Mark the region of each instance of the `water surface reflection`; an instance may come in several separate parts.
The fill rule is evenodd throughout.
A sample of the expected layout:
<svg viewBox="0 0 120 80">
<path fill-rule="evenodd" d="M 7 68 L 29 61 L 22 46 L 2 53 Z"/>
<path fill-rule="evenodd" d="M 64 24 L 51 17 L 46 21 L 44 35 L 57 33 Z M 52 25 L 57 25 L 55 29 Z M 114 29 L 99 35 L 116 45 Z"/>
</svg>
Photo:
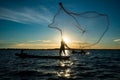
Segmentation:
<svg viewBox="0 0 120 80">
<path fill-rule="evenodd" d="M 57 76 L 61 77 L 62 78 L 71 78 L 71 67 L 73 64 L 73 63 L 71 59 L 66 59 L 68 60 L 61 59 L 63 60 L 59 60 L 59 64 L 58 62 L 59 68 L 57 72 Z M 66 51 L 68 57 L 69 54 L 69 51 Z"/>
</svg>

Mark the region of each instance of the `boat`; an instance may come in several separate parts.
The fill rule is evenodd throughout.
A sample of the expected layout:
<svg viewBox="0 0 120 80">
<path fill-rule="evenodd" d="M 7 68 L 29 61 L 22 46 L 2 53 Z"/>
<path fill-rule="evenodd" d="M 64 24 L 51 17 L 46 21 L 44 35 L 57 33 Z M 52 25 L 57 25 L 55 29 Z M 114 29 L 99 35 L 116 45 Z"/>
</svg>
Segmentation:
<svg viewBox="0 0 120 80">
<path fill-rule="evenodd" d="M 82 55 L 87 54 L 87 52 L 83 50 L 79 51 L 72 50 L 72 54 L 81 54 Z"/>
<path fill-rule="evenodd" d="M 21 58 L 33 58 L 46 59 L 69 59 L 71 57 L 69 56 L 44 56 L 32 55 L 24 53 L 20 54 L 21 53 L 15 53 L 15 55 Z"/>
</svg>

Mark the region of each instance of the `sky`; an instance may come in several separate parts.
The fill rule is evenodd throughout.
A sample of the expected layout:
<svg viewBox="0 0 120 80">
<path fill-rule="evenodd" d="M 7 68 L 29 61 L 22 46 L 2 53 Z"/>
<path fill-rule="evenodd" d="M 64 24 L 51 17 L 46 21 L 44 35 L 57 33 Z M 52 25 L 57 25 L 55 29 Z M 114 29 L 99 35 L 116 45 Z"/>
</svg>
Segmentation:
<svg viewBox="0 0 120 80">
<path fill-rule="evenodd" d="M 119 6 L 120 2 L 119 0 L 0 0 L 0 48 L 20 48 L 39 49 L 58 48 L 59 48 L 60 44 L 60 35 L 59 31 L 48 27 L 49 24 L 51 24 L 54 16 L 57 12 L 59 8 L 58 2 L 59 3 L 61 1 L 65 8 L 71 12 L 80 13 L 88 11 L 95 11 L 101 13 L 106 14 L 109 16 L 109 20 L 110 24 L 107 32 L 106 33 L 97 45 L 89 47 L 90 48 L 109 49 L 120 49 L 120 15 L 120 9 L 119 11 L 120 4 Z M 67 34 L 66 38 L 68 38 L 66 42 L 69 41 L 68 45 L 69 44 L 73 44 L 69 47 L 76 48 L 80 48 L 81 44 L 77 44 L 78 41 L 79 43 L 81 39 L 72 37 L 72 35 L 76 36 L 80 34 L 75 34 L 71 32 L 71 33 Z M 89 37 L 89 39 L 86 40 L 90 41 L 92 39 L 98 38 L 91 34 L 92 35 L 87 37 L 88 38 Z M 67 23 L 65 24 L 70 24 L 66 21 L 65 16 L 62 16 L 63 21 Z M 97 33 L 97 32 L 102 31 L 96 28 L 94 31 Z M 59 18 L 56 19 L 59 21 Z M 73 43 L 74 41 L 74 45 Z"/>
</svg>

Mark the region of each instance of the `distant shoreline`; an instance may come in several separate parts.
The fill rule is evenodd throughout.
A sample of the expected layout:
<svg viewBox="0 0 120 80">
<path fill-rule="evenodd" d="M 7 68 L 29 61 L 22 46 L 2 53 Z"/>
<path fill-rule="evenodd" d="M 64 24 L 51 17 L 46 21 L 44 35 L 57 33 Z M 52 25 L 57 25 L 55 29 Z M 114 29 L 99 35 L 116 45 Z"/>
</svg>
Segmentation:
<svg viewBox="0 0 120 80">
<path fill-rule="evenodd" d="M 22 50 L 22 48 L 4 48 L 0 48 L 0 50 Z M 47 49 L 25 49 L 23 48 L 25 50 L 59 50 L 59 48 Z M 86 50 L 120 50 L 120 49 L 83 49 Z M 74 49 L 76 48 L 72 49 L 73 50 L 82 50 L 80 49 Z M 66 50 L 68 50 L 67 48 Z"/>
</svg>

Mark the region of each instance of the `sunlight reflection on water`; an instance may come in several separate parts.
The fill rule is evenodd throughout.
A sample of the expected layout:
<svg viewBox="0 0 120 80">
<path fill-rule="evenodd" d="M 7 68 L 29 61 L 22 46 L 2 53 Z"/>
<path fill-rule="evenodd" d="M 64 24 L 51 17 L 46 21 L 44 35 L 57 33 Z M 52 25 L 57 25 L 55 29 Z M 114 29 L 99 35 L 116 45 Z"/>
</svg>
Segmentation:
<svg viewBox="0 0 120 80">
<path fill-rule="evenodd" d="M 71 69 L 71 67 L 73 63 L 71 60 L 60 60 L 59 63 L 60 68 L 58 72 L 57 70 L 57 76 L 64 78 L 71 78 L 71 73 L 70 75 Z"/>
<path fill-rule="evenodd" d="M 65 50 L 65 54 L 63 53 L 62 52 L 62 56 L 70 56 L 70 51 L 69 50 Z"/>
<path fill-rule="evenodd" d="M 70 68 L 72 64 L 73 63 L 69 60 L 60 60 L 59 63 L 60 68 L 61 67 L 59 71 L 57 73 L 58 76 L 61 77 L 66 78 L 70 78 L 71 77 L 70 72 L 71 72 L 71 68 Z M 65 54 L 62 53 L 62 56 L 70 56 L 70 54 L 68 50 L 65 50 Z"/>
</svg>

